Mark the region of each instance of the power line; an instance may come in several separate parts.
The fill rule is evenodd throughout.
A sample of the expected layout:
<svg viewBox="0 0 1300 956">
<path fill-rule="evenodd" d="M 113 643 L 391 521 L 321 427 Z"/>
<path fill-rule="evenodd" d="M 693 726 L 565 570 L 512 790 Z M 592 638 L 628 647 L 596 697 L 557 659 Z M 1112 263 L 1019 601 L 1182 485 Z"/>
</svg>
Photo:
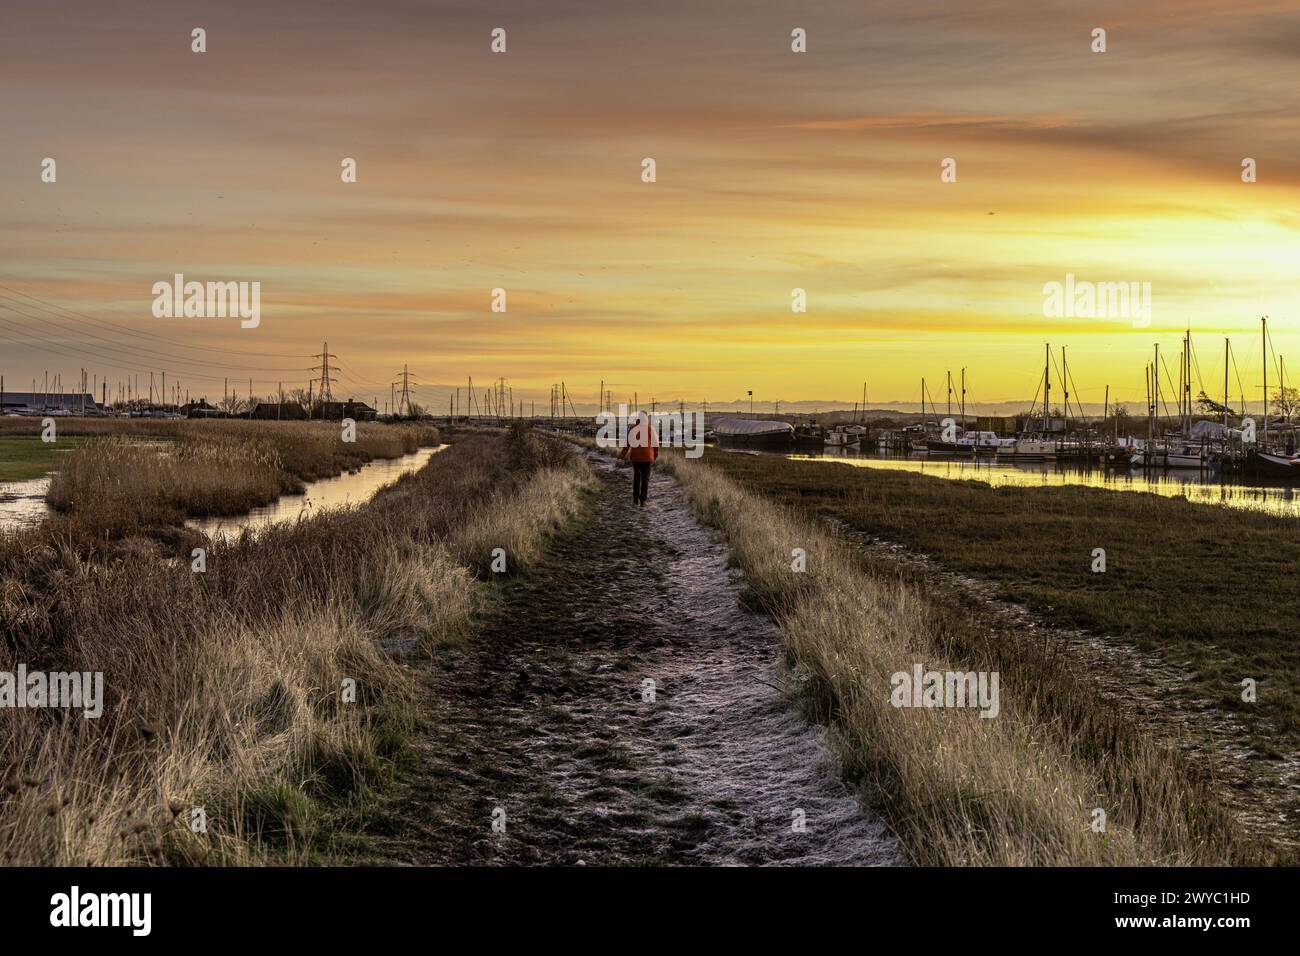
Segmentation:
<svg viewBox="0 0 1300 956">
<path fill-rule="evenodd" d="M 321 401 L 332 401 L 332 394 L 331 385 L 337 381 L 330 373 L 329 359 L 338 357 L 328 352 L 328 343 L 324 342 L 321 354 L 312 357 L 320 359 L 320 365 L 313 366 L 311 370 L 320 372 L 319 383 L 319 395 Z"/>
<path fill-rule="evenodd" d="M 141 374 L 149 374 L 159 371 L 157 365 L 143 365 L 114 361 L 107 361 L 95 353 L 70 345 L 45 342 L 34 342 L 20 338 L 16 339 L 5 336 L 0 336 L 20 347 L 26 347 L 42 352 L 73 357 L 80 363 L 90 360 L 103 366 Z M 186 370 L 185 375 L 186 379 L 215 382 L 224 380 L 221 376 L 207 375 Z M 20 327 L 16 327 L 0 317 L 0 325 L 23 335 L 30 335 L 29 331 Z M 265 380 L 253 380 L 260 384 L 274 384 L 275 378 Z"/>
<path fill-rule="evenodd" d="M 394 404 L 394 414 L 400 416 L 400 411 L 404 406 L 408 414 L 413 414 L 410 401 L 410 375 L 408 366 L 404 364 L 402 372 L 396 374 L 400 375 L 400 383 L 402 387 L 401 396 Z M 391 386 L 396 386 L 399 382 L 393 382 Z"/>
<path fill-rule="evenodd" d="M 147 356 L 157 356 L 170 365 L 183 367 L 190 365 L 227 370 L 282 372 L 303 372 L 305 368 L 270 367 L 250 366 L 208 362 L 198 359 L 178 358 L 169 354 L 137 346 L 119 345 L 101 335 L 64 324 L 52 315 L 37 316 L 23 311 L 5 301 L 4 297 L 0 297 L 0 307 L 34 321 L 49 323 L 75 334 L 89 336 L 98 339 L 107 344 L 98 347 L 105 349 L 126 354 L 134 358 L 156 364 L 158 360 Z M 48 313 L 38 306 L 28 306 Z"/>
<path fill-rule="evenodd" d="M 129 334 L 148 339 L 155 342 L 162 342 L 182 348 L 213 352 L 221 352 L 240 356 L 262 358 L 270 357 L 289 358 L 308 358 L 313 356 L 285 353 L 252 352 L 178 342 L 156 334 L 143 332 L 111 321 L 107 319 L 93 317 L 61 305 L 44 300 L 0 283 L 0 288 L 22 297 L 80 318 L 88 322 L 109 325 Z"/>
</svg>

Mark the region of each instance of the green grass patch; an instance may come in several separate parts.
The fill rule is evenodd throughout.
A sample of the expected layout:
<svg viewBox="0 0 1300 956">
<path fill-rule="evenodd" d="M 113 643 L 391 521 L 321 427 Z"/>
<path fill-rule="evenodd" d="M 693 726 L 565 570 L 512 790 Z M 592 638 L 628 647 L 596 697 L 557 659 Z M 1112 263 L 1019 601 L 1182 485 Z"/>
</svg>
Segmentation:
<svg viewBox="0 0 1300 956">
<path fill-rule="evenodd" d="M 87 439 L 81 436 L 61 438 L 55 442 L 47 443 L 42 441 L 39 435 L 27 436 L 0 436 L 0 481 L 23 481 L 41 477 L 58 468 L 61 460 L 69 452 L 83 444 Z"/>
</svg>

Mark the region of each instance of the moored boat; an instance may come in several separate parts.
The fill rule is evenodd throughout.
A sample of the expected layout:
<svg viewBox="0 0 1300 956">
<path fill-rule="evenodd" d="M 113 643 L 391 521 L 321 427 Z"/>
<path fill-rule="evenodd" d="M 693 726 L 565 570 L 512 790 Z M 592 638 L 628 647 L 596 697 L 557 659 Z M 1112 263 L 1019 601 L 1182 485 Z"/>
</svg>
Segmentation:
<svg viewBox="0 0 1300 956">
<path fill-rule="evenodd" d="M 1255 474 L 1259 477 L 1274 478 L 1284 480 L 1300 480 L 1300 460 L 1296 457 L 1256 451 L 1250 454 L 1248 458 L 1248 467 L 1252 467 Z"/>
<path fill-rule="evenodd" d="M 997 449 L 1013 441 L 1012 439 L 1003 439 L 998 437 L 994 431 L 967 431 L 956 440 L 959 447 L 968 452 L 972 451 L 977 455 L 996 455 Z"/>
<path fill-rule="evenodd" d="M 1023 435 L 1006 444 L 997 446 L 995 450 L 998 459 L 1006 458 L 1027 461 L 1053 461 L 1057 458 L 1059 443 L 1054 439 L 1045 439 L 1037 436 Z"/>
<path fill-rule="evenodd" d="M 712 426 L 713 433 L 720 444 L 736 447 L 771 449 L 787 449 L 795 445 L 795 434 L 793 426 L 789 422 L 723 418 L 715 420 Z"/>
<path fill-rule="evenodd" d="M 825 445 L 832 447 L 858 447 L 868 434 L 868 429 L 861 425 L 844 425 L 835 427 L 825 433 Z"/>
<path fill-rule="evenodd" d="M 1136 466 L 1151 468 L 1207 470 L 1215 467 L 1216 461 L 1207 446 L 1190 441 L 1174 440 L 1160 445 L 1152 444 L 1131 453 L 1131 463 Z"/>
</svg>

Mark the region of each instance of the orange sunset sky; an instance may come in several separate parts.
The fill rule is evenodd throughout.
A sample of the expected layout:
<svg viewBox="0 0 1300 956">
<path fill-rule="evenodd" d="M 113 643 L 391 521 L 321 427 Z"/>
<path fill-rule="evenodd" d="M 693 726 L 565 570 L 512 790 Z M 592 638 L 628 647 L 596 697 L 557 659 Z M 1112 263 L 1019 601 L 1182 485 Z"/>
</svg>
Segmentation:
<svg viewBox="0 0 1300 956">
<path fill-rule="evenodd" d="M 1143 365 L 1157 340 L 1172 358 L 1189 323 L 1207 388 L 1221 390 L 1224 335 L 1232 336 L 1245 390 L 1259 400 L 1259 316 L 1269 314 L 1274 347 L 1300 375 L 1300 2 L 775 2 L 771 0 L 414 2 L 4 2 L 0 23 L 0 371 L 15 390 L 58 370 L 69 385 L 83 368 L 111 382 L 164 369 L 193 394 L 220 398 L 223 378 L 262 394 L 303 384 L 324 339 L 344 370 L 335 391 L 384 402 L 404 362 L 420 377 L 419 399 L 444 412 L 449 387 L 507 376 L 517 397 L 545 404 L 551 383 L 563 380 L 580 404 L 593 402 L 602 378 L 619 398 L 726 401 L 855 401 L 867 381 L 872 405 L 915 401 L 922 375 L 942 403 L 944 371 L 966 367 L 974 403 L 1032 399 L 1046 342 L 1067 346 L 1078 398 L 1143 401 Z M 153 318 L 151 286 L 179 272 L 194 280 L 261 282 L 262 322 Z M 1078 280 L 1151 282 L 1152 320 L 1043 317 L 1044 282 Z M 494 287 L 507 289 L 508 312 L 489 311 Z M 342 158 L 357 159 L 358 182 L 341 182 Z M 793 287 L 807 290 L 808 312 L 791 313 Z M 489 51 L 494 27 L 507 30 L 507 53 Z M 207 30 L 207 53 L 190 52 L 193 28 Z M 1107 53 L 1090 52 L 1094 27 L 1107 30 Z M 807 30 L 807 53 L 791 52 L 793 28 Z M 57 160 L 57 183 L 41 182 L 43 158 Z M 656 159 L 657 182 L 641 182 L 642 158 Z M 940 181 L 943 158 L 957 160 L 957 182 Z M 1256 160 L 1258 182 L 1242 183 L 1241 161 Z"/>
</svg>

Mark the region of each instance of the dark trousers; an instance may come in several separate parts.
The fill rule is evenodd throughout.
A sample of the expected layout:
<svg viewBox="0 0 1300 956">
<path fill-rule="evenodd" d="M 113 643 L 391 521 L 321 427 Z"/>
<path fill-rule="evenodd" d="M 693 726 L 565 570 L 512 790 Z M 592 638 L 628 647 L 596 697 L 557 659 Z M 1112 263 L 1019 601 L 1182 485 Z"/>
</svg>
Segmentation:
<svg viewBox="0 0 1300 956">
<path fill-rule="evenodd" d="M 644 503 L 647 497 L 650 478 L 653 462 L 633 462 L 633 500 Z"/>
</svg>

